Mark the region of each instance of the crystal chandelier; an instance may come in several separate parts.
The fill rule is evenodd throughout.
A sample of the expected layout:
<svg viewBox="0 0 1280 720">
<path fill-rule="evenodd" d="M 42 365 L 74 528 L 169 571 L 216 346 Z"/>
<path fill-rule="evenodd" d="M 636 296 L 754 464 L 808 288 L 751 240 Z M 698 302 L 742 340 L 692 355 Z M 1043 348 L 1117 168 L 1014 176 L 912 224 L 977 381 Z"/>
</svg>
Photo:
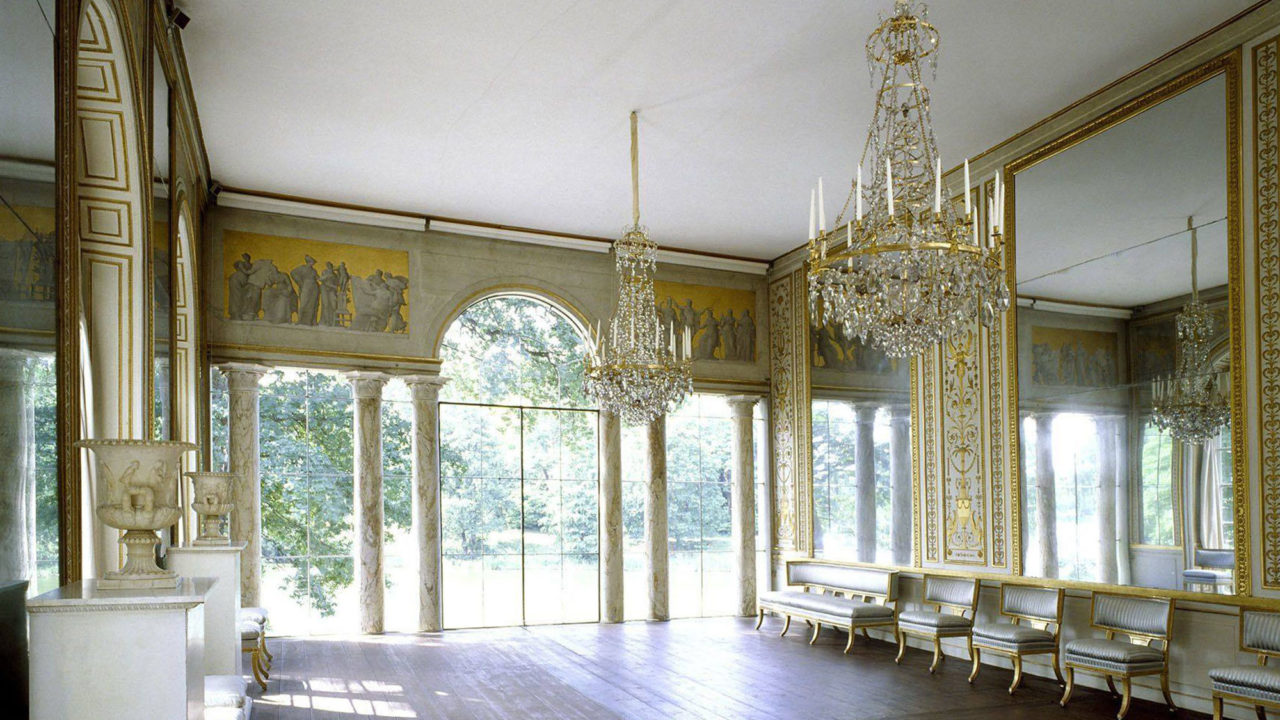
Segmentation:
<svg viewBox="0 0 1280 720">
<path fill-rule="evenodd" d="M 927 8 L 898 0 L 894 13 L 867 37 L 866 54 L 877 96 L 872 121 L 852 188 L 830 232 L 826 225 L 821 179 L 810 199 L 809 294 L 813 322 L 843 329 L 845 336 L 870 342 L 892 357 L 909 357 L 948 337 L 975 317 L 988 328 L 1009 305 L 1010 295 L 1004 276 L 1000 228 L 1004 190 L 996 173 L 994 198 L 988 203 L 991 230 L 982 239 L 970 197 L 967 160 L 965 164 L 964 217 L 960 217 L 941 187 L 941 164 L 930 118 L 928 91 L 923 82 L 922 60 L 935 70 L 938 33 L 926 20 Z M 867 162 L 872 169 L 871 187 L 864 196 L 862 169 Z"/>
<path fill-rule="evenodd" d="M 594 350 L 588 359 L 585 376 L 585 391 L 595 398 L 604 410 L 618 414 L 630 423 L 645 424 L 675 406 L 692 391 L 691 333 L 686 327 L 678 338 L 674 326 L 662 328 L 658 315 L 653 283 L 657 248 L 639 219 L 637 114 L 631 112 L 632 223 L 613 246 L 619 280 L 618 301 L 605 335 L 597 324 Z"/>
<path fill-rule="evenodd" d="M 1176 317 L 1177 345 L 1177 369 L 1174 375 L 1157 379 L 1152 383 L 1153 403 L 1153 419 L 1156 425 L 1174 437 L 1187 442 L 1199 443 L 1217 434 L 1230 419 L 1227 372 L 1213 370 L 1208 361 L 1209 345 L 1214 325 L 1214 317 L 1206 305 L 1199 300 L 1197 282 L 1197 261 L 1198 251 L 1196 229 L 1188 217 L 1188 228 L 1191 234 L 1191 270 L 1192 288 L 1191 299 Z"/>
</svg>

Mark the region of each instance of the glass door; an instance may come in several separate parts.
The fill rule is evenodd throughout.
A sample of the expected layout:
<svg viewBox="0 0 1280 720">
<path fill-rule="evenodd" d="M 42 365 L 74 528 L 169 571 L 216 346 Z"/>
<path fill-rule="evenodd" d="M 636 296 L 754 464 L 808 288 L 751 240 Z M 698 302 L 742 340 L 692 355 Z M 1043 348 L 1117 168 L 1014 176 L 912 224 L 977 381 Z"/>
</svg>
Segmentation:
<svg viewBox="0 0 1280 720">
<path fill-rule="evenodd" d="M 599 616 L 597 411 L 466 404 L 441 402 L 440 407 L 440 439 L 444 625 L 449 628 L 598 621 Z"/>
</svg>

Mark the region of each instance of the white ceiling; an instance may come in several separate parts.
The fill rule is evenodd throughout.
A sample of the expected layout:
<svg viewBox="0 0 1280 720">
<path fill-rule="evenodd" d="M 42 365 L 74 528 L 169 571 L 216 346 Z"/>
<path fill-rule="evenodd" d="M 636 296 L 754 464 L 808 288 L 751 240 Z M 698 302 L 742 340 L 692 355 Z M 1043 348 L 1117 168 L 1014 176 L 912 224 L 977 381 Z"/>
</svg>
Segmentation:
<svg viewBox="0 0 1280 720">
<path fill-rule="evenodd" d="M 629 221 L 628 111 L 640 110 L 643 218 L 657 242 L 669 246 L 771 259 L 804 241 L 808 190 L 820 174 L 832 188 L 848 180 L 862 145 L 872 101 L 863 49 L 865 37 L 892 3 L 842 0 L 714 0 L 599 2 L 572 0 L 478 0 L 447 2 L 414 0 L 274 2 L 255 0 L 187 0 L 182 7 L 194 19 L 183 35 L 214 176 L 229 186 L 549 230 L 612 237 Z M 1253 0 L 936 0 L 930 13 L 942 36 L 937 82 L 932 83 L 933 115 L 946 166 L 979 152 L 1240 11 Z"/>
<path fill-rule="evenodd" d="M 1199 288 L 1207 288 L 1227 283 L 1226 182 L 1226 82 L 1219 75 L 1016 175 L 1015 179 L 1018 294 L 1036 297 L 1131 308 L 1190 293 L 1190 236 L 1185 231 L 1189 215 L 1199 230 Z"/>
</svg>

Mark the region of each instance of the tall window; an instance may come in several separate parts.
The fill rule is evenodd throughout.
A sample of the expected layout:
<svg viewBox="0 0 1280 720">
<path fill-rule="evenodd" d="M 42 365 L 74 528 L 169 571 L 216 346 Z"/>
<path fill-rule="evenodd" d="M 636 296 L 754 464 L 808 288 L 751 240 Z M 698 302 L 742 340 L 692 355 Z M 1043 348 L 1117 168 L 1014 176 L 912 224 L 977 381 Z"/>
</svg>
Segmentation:
<svg viewBox="0 0 1280 720">
<path fill-rule="evenodd" d="M 669 615 L 673 617 L 722 616 L 736 612 L 734 583 L 731 508 L 733 422 L 731 408 L 723 396 L 712 394 L 693 394 L 666 418 L 667 443 Z M 649 479 L 647 427 L 626 425 L 623 429 L 622 459 L 624 560 L 624 617 L 629 620 L 648 617 L 647 564 L 645 545 L 645 504 Z M 767 441 L 762 400 L 754 406 L 753 429 L 755 469 L 757 584 L 763 590 L 767 581 L 770 527 L 767 513 Z"/>
<path fill-rule="evenodd" d="M 827 557 L 857 558 L 857 485 L 856 451 L 859 428 L 859 403 L 835 400 L 814 400 L 812 406 L 814 520 L 815 553 Z M 863 413 L 871 412 L 870 423 L 873 441 L 875 562 L 892 563 L 892 480 L 890 476 L 890 417 L 887 408 L 868 408 L 864 406 Z"/>
<path fill-rule="evenodd" d="M 582 371 L 587 348 L 578 329 L 563 312 L 542 300 L 524 296 L 509 295 L 486 298 L 468 307 L 448 329 L 442 350 L 443 374 L 452 379 L 442 393 L 440 412 L 444 624 L 455 627 L 597 621 L 599 616 L 597 413 L 582 393 Z"/>
<path fill-rule="evenodd" d="M 410 632 L 418 630 L 419 602 L 417 590 L 417 547 L 410 531 L 412 523 L 412 401 L 410 390 L 403 380 L 393 379 L 384 387 L 381 423 L 383 466 L 384 527 L 383 563 L 386 587 L 385 604 L 385 623 L 389 630 Z"/>
<path fill-rule="evenodd" d="M 1174 441 L 1168 433 L 1159 429 L 1152 421 L 1148 420 L 1141 424 L 1139 468 L 1139 499 L 1140 544 L 1170 546 L 1175 544 L 1174 486 L 1175 480 Z"/>
<path fill-rule="evenodd" d="M 1093 415 L 1078 413 L 1058 413 L 1050 419 L 1030 417 L 1024 420 L 1022 432 L 1025 481 L 1029 488 L 1037 488 L 1039 447 L 1036 422 L 1051 422 L 1052 456 L 1054 474 L 1053 495 L 1056 546 L 1058 561 L 1058 578 L 1098 581 L 1100 557 L 1098 514 L 1100 483 L 1097 427 Z M 1025 524 L 1027 538 L 1038 538 L 1039 509 L 1040 495 L 1035 491 L 1026 493 L 1027 503 Z M 1030 541 L 1027 545 L 1027 563 L 1029 567 L 1042 567 L 1043 548 Z"/>
<path fill-rule="evenodd" d="M 1225 423 L 1219 433 L 1216 456 L 1213 460 L 1218 463 L 1218 485 L 1221 534 L 1222 548 L 1233 548 L 1235 540 L 1234 494 L 1232 437 L 1230 423 Z"/>
</svg>

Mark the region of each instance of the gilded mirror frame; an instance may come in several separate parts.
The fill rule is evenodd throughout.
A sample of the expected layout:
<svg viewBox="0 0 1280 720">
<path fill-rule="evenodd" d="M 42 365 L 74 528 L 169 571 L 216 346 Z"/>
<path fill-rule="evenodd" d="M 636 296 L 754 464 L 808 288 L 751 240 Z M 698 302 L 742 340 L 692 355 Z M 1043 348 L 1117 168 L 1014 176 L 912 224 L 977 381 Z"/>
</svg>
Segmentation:
<svg viewBox="0 0 1280 720">
<path fill-rule="evenodd" d="M 1249 513 L 1246 441 L 1248 434 L 1246 408 L 1244 402 L 1244 275 L 1242 226 L 1241 53 L 1239 47 L 1186 72 L 1107 111 L 1004 165 L 1006 183 L 1005 226 L 1006 279 L 1010 288 L 1016 288 L 1016 206 L 1018 174 L 1219 75 L 1225 78 L 1228 275 L 1228 319 L 1230 339 L 1233 498 L 1235 559 L 1233 594 L 1243 597 L 1251 595 L 1251 555 L 1248 539 Z M 1019 501 L 1012 503 L 1012 550 L 1018 563 L 1017 574 L 1023 575 L 1022 506 L 1023 473 L 1021 458 L 1021 429 L 1019 419 L 1019 365 L 1017 347 L 1017 303 L 1013 302 L 1006 313 L 1006 330 L 1012 342 L 1006 358 L 1009 381 L 1007 396 L 1009 447 L 1013 477 L 1012 492 Z M 1136 588 L 1089 581 L 1053 580 L 1054 585 L 1092 589 L 1125 587 L 1127 592 L 1192 599 L 1205 597 L 1205 593 L 1170 589 Z"/>
</svg>

